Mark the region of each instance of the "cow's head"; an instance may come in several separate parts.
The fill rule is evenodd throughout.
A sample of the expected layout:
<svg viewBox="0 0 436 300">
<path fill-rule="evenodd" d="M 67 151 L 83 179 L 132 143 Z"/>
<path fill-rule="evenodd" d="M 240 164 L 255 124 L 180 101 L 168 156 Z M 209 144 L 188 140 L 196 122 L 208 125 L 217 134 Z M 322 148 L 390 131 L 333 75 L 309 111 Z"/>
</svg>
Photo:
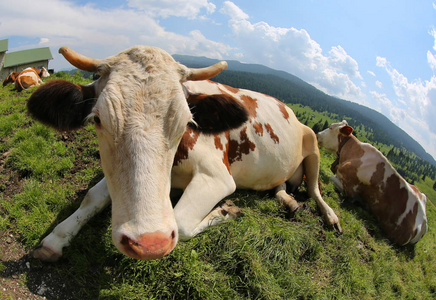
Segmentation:
<svg viewBox="0 0 436 300">
<path fill-rule="evenodd" d="M 81 127 L 85 119 L 94 120 L 99 146 L 103 170 L 106 178 L 112 202 L 112 234 L 113 242 L 120 251 L 129 256 L 140 259 L 148 259 L 159 258 L 169 253 L 178 241 L 178 230 L 169 196 L 171 183 L 170 174 L 177 148 L 189 122 L 199 130 L 203 127 L 202 119 L 209 134 L 214 131 L 207 117 L 192 120 L 191 108 L 197 107 L 196 114 L 207 114 L 207 100 L 188 105 L 186 92 L 182 85 L 185 80 L 203 80 L 215 76 L 227 66 L 225 61 L 204 69 L 190 69 L 178 63 L 166 52 L 158 48 L 137 46 L 105 59 L 93 59 L 85 57 L 66 47 L 59 49 L 65 58 L 79 69 L 95 72 L 101 77 L 90 85 L 81 86 L 62 80 L 53 80 L 46 83 L 33 93 L 28 102 L 28 110 L 38 120 L 59 130 L 71 130 Z M 247 120 L 247 112 L 240 106 L 222 101 L 223 105 L 215 105 L 210 115 L 215 119 L 212 123 L 220 123 L 219 117 L 228 115 L 228 107 L 235 118 L 241 120 L 234 124 L 224 125 L 218 130 L 227 130 L 240 125 Z"/>
<path fill-rule="evenodd" d="M 353 128 L 349 126 L 346 120 L 341 121 L 343 122 L 338 123 L 334 123 L 330 125 L 330 127 L 318 133 L 317 136 L 319 145 L 325 148 L 328 152 L 337 153 L 339 145 L 343 137 L 348 137 L 353 133 Z"/>
<path fill-rule="evenodd" d="M 40 72 L 40 78 L 45 78 L 50 76 L 50 75 L 46 68 L 44 67 L 43 66 Z"/>
</svg>

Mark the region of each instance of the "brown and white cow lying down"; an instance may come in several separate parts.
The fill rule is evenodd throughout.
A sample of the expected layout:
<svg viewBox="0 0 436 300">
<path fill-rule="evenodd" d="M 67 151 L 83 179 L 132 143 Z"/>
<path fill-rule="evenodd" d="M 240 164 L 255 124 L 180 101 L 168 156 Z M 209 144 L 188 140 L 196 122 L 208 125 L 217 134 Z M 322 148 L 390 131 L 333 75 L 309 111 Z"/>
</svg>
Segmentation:
<svg viewBox="0 0 436 300">
<path fill-rule="evenodd" d="M 298 209 L 298 204 L 285 190 L 287 182 L 295 188 L 300 184 L 305 171 L 310 195 L 316 200 L 327 223 L 340 229 L 339 220 L 333 211 L 323 200 L 318 190 L 319 152 L 316 137 L 312 130 L 298 122 L 292 110 L 276 99 L 256 92 L 234 88 L 205 80 L 214 76 L 227 66 L 225 61 L 204 69 L 190 69 L 174 61 L 169 54 L 158 48 L 137 46 L 102 60 L 87 58 L 65 47 L 59 50 L 73 65 L 81 69 L 98 73 L 101 77 L 91 85 L 81 86 L 62 80 L 49 81 L 33 93 L 28 103 L 28 109 L 35 118 L 60 130 L 68 130 L 80 127 L 85 119 L 94 119 L 105 178 L 89 191 L 78 210 L 54 229 L 34 252 L 35 257 L 52 262 L 62 256 L 62 248 L 67 246 L 87 220 L 112 202 L 112 237 L 114 245 L 123 253 L 136 259 L 151 259 L 163 257 L 174 248 L 178 240 L 188 240 L 210 226 L 221 222 L 232 215 L 227 206 L 215 207 L 219 201 L 239 188 L 259 190 L 275 189 L 277 198 L 293 210 Z M 183 194 L 173 210 L 169 195 L 171 187 L 184 189 Z"/>
<path fill-rule="evenodd" d="M 39 69 L 31 67 L 29 67 L 20 72 L 13 72 L 6 77 L 3 83 L 3 87 L 10 83 L 15 83 L 15 90 L 20 91 L 25 90 L 35 86 L 39 86 L 42 82 L 41 78 L 45 78 L 50 76 L 49 72 L 44 68 Z"/>
<path fill-rule="evenodd" d="M 428 230 L 426 211 L 426 196 L 414 186 L 407 183 L 397 172 L 382 153 L 370 144 L 361 142 L 352 134 L 353 128 L 349 126 L 345 120 L 331 125 L 328 129 L 318 133 L 319 144 L 327 150 L 337 154 L 338 158 L 332 166 L 332 171 L 336 173 L 336 177 L 332 176 L 332 180 L 339 189 L 343 191 L 346 196 L 361 202 L 374 214 L 380 224 L 382 229 L 392 241 L 401 245 L 417 243 Z"/>
<path fill-rule="evenodd" d="M 20 73 L 21 72 L 11 72 L 4 80 L 2 86 L 4 87 L 10 83 L 15 83 L 15 82 L 17 78 Z"/>
</svg>

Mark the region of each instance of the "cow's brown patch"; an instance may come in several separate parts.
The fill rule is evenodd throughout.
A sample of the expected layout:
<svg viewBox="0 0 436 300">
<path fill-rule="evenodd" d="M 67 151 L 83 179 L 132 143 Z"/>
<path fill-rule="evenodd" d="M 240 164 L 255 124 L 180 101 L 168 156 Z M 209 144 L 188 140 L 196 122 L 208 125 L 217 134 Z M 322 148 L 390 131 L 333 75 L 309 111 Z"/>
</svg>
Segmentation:
<svg viewBox="0 0 436 300">
<path fill-rule="evenodd" d="M 228 131 L 224 133 L 225 135 L 226 141 L 225 146 L 222 144 L 220 135 L 214 135 L 214 140 L 215 148 L 218 150 L 222 150 L 223 152 L 223 162 L 227 169 L 230 174 L 230 169 L 228 153 L 229 147 L 229 131 Z"/>
<path fill-rule="evenodd" d="M 252 125 L 256 134 L 260 136 L 263 136 L 263 128 L 262 124 L 256 121 L 254 121 L 253 120 Z"/>
<path fill-rule="evenodd" d="M 270 124 L 267 123 L 266 122 L 265 127 L 271 138 L 274 142 L 275 143 L 279 143 L 279 138 L 274 132 Z"/>
<path fill-rule="evenodd" d="M 276 99 L 280 110 L 286 120 L 289 119 L 289 114 L 286 108 L 286 105 L 282 102 Z"/>
<path fill-rule="evenodd" d="M 409 241 L 412 237 L 414 233 L 414 228 L 418 207 L 418 203 L 415 203 L 413 208 L 403 219 L 401 223 L 397 225 L 400 216 L 406 211 L 409 198 L 408 190 L 404 187 L 400 187 L 401 183 L 400 178 L 397 174 L 393 174 L 387 178 L 384 194 L 384 201 L 386 201 L 386 206 L 385 215 L 380 218 L 384 231 L 388 234 L 393 241 L 399 244 L 403 244 Z"/>
<path fill-rule="evenodd" d="M 225 133 L 226 141 L 227 141 L 225 145 L 225 149 L 223 155 L 223 162 L 227 169 L 230 175 L 231 173 L 230 169 L 229 154 L 229 131 L 228 131 L 226 132 Z"/>
<path fill-rule="evenodd" d="M 189 150 L 192 150 L 194 147 L 200 134 L 200 132 L 189 127 L 188 127 L 184 134 L 183 135 L 182 139 L 179 145 L 174 159 L 173 166 L 175 166 L 179 165 L 182 161 L 187 159 Z"/>
<path fill-rule="evenodd" d="M 243 103 L 249 114 L 249 117 L 254 118 L 258 117 L 257 116 L 257 107 L 258 109 L 257 99 L 255 99 L 246 95 L 243 95 L 240 97 L 243 102 Z"/>
<path fill-rule="evenodd" d="M 233 140 L 229 138 L 229 147 L 228 154 L 229 164 L 231 165 L 233 162 L 242 160 L 242 155 L 244 154 L 248 155 L 250 151 L 254 151 L 255 147 L 254 143 L 250 141 L 247 135 L 247 127 L 245 126 L 240 132 L 240 142 Z"/>
<path fill-rule="evenodd" d="M 240 89 L 236 88 L 223 84 L 221 84 L 226 90 L 231 92 L 231 93 L 235 94 L 239 92 L 239 90 Z M 222 91 L 221 87 L 220 89 L 223 93 L 227 94 L 226 92 Z"/>
<path fill-rule="evenodd" d="M 215 148 L 219 150 L 223 150 L 224 148 L 221 142 L 221 140 L 220 136 L 216 134 L 215 136 L 214 134 L 214 138 Z"/>
</svg>

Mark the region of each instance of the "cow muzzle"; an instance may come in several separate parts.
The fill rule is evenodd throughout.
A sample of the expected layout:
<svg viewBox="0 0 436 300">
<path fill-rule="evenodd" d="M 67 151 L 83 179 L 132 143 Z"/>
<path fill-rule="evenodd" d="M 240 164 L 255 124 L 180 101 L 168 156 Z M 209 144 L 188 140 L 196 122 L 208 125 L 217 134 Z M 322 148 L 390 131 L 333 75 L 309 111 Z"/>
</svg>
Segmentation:
<svg viewBox="0 0 436 300">
<path fill-rule="evenodd" d="M 121 237 L 120 245 L 121 245 L 123 253 L 132 258 L 144 260 L 148 260 L 161 258 L 170 253 L 176 244 L 177 242 L 177 236 L 175 231 L 170 232 L 169 234 L 158 231 L 153 233 L 147 233 L 143 234 L 136 239 L 133 239 L 125 235 Z"/>
</svg>

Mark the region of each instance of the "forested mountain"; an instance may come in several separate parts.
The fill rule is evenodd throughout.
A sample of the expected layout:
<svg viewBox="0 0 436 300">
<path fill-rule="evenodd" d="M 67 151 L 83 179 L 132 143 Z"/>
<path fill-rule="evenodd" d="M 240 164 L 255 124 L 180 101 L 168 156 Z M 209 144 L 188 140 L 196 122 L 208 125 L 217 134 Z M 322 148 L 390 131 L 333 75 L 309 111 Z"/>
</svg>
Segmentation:
<svg viewBox="0 0 436 300">
<path fill-rule="evenodd" d="M 314 110 L 322 112 L 324 111 L 338 115 L 338 120 L 347 119 L 350 125 L 354 127 L 361 125 L 371 129 L 372 133 L 371 139 L 376 142 L 394 146 L 400 149 L 404 148 L 436 167 L 436 162 L 431 155 L 428 154 L 421 145 L 400 128 L 394 124 L 386 117 L 380 113 L 374 110 L 356 103 L 330 96 L 297 77 L 283 71 L 278 71 L 261 65 L 251 64 L 244 64 L 237 61 L 227 61 L 229 65 L 228 69 L 217 76 L 212 80 L 237 87 L 258 91 L 275 97 L 286 103 L 300 104 L 309 106 Z M 219 61 L 203 57 L 197 57 L 181 55 L 172 56 L 178 61 L 183 64 L 190 67 L 205 67 Z"/>
</svg>

